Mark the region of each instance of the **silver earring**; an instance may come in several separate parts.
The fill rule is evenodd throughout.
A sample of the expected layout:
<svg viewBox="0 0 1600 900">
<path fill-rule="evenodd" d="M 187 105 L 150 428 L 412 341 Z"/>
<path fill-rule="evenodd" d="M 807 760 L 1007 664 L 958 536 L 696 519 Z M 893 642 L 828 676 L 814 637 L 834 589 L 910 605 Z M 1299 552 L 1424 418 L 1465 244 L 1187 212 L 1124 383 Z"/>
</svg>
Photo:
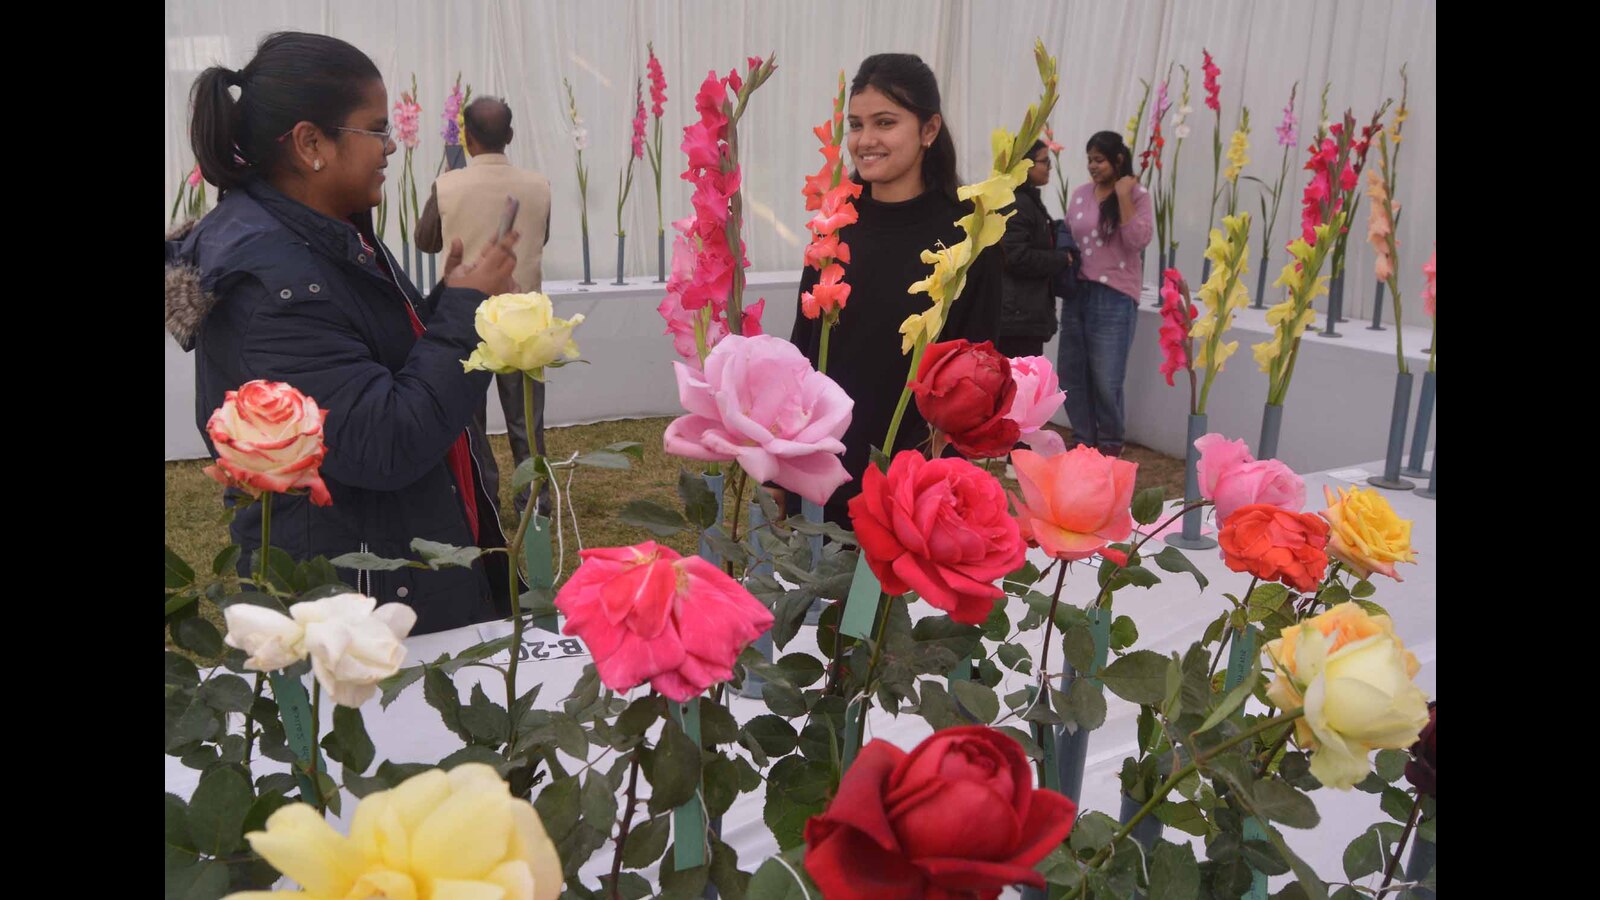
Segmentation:
<svg viewBox="0 0 1600 900">
<path fill-rule="evenodd" d="M 323 167 L 323 161 L 317 158 L 314 162 L 313 167 L 314 171 L 320 171 Z"/>
</svg>

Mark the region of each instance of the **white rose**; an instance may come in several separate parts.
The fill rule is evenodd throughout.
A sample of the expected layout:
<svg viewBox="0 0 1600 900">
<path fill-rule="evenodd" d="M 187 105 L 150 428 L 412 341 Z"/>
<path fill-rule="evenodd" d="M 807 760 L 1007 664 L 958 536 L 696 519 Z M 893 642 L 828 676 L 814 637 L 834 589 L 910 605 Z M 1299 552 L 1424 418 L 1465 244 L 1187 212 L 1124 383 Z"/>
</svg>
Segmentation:
<svg viewBox="0 0 1600 900">
<path fill-rule="evenodd" d="M 346 593 L 316 601 L 295 604 L 290 611 L 292 618 L 304 628 L 304 645 L 311 658 L 314 676 L 340 706 L 358 707 L 373 696 L 378 682 L 398 671 L 406 653 L 402 642 L 416 622 L 416 613 L 407 604 L 391 603 L 378 608 L 374 598 L 354 593 Z"/>
<path fill-rule="evenodd" d="M 243 603 L 236 603 L 223 610 L 227 631 L 224 641 L 228 646 L 243 650 L 249 655 L 245 667 L 258 671 L 269 672 L 285 668 L 305 657 L 304 628 L 292 619 L 269 608 Z"/>
</svg>

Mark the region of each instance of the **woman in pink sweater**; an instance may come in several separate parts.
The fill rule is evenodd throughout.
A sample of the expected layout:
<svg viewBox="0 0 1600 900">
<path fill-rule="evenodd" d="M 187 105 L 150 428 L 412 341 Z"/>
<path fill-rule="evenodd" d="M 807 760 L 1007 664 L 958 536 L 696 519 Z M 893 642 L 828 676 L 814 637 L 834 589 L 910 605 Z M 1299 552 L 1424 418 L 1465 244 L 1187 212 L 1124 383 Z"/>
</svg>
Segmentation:
<svg viewBox="0 0 1600 900">
<path fill-rule="evenodd" d="M 1154 228 L 1151 197 L 1133 175 L 1131 152 L 1117 132 L 1101 131 L 1087 142 L 1087 166 L 1091 181 L 1074 190 L 1064 219 L 1083 255 L 1076 295 L 1063 301 L 1057 368 L 1075 443 L 1095 447 L 1107 455 L 1120 456 L 1124 442 L 1124 378 L 1138 315 L 1137 301 L 1142 285 L 1142 250 L 1152 239 Z"/>
</svg>

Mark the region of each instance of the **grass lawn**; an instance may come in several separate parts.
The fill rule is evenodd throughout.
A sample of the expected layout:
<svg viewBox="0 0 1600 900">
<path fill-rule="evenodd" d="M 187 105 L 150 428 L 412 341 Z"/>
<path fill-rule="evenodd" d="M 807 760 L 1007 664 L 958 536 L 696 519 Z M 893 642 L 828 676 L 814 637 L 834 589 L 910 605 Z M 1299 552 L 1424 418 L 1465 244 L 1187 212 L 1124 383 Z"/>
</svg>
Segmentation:
<svg viewBox="0 0 1600 900">
<path fill-rule="evenodd" d="M 669 417 L 616 421 L 547 430 L 547 448 L 552 459 L 622 441 L 637 441 L 644 446 L 644 460 L 627 471 L 579 467 L 571 487 L 584 546 L 614 546 L 634 544 L 654 538 L 647 531 L 621 522 L 615 514 L 630 499 L 647 499 L 681 510 L 676 488 L 680 465 L 698 468 L 701 464 L 668 456 L 662 449 L 662 435 L 670 421 Z M 166 544 L 198 571 L 209 571 L 211 560 L 229 544 L 227 527 L 222 518 L 221 488 L 202 472 L 207 460 L 165 462 L 166 492 L 165 512 Z M 1139 463 L 1137 489 L 1163 485 L 1169 499 L 1182 495 L 1183 462 L 1138 445 L 1128 444 L 1123 458 Z M 500 506 L 507 535 L 513 533 L 517 518 L 511 506 L 510 473 L 515 470 L 505 435 L 491 435 L 490 440 L 502 473 Z M 570 528 L 570 513 L 565 513 L 565 549 L 561 573 L 568 576 L 577 564 L 577 547 Z M 685 534 L 663 542 L 684 553 L 694 552 L 692 543 Z M 213 607 L 205 604 L 206 615 L 220 619 Z M 1015 482 L 1005 481 L 1008 488 L 1016 490 Z"/>
</svg>

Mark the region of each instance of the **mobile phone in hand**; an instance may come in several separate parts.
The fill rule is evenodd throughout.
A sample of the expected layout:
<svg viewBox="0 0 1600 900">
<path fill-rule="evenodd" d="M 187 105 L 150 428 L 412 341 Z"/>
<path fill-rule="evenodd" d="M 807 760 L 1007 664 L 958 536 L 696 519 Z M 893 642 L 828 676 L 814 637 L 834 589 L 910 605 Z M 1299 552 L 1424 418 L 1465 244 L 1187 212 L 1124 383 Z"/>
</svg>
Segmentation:
<svg viewBox="0 0 1600 900">
<path fill-rule="evenodd" d="M 520 201 L 515 197 L 508 195 L 506 199 L 506 206 L 499 224 L 495 242 L 500 243 L 511 230 L 515 219 L 520 207 Z"/>
</svg>

